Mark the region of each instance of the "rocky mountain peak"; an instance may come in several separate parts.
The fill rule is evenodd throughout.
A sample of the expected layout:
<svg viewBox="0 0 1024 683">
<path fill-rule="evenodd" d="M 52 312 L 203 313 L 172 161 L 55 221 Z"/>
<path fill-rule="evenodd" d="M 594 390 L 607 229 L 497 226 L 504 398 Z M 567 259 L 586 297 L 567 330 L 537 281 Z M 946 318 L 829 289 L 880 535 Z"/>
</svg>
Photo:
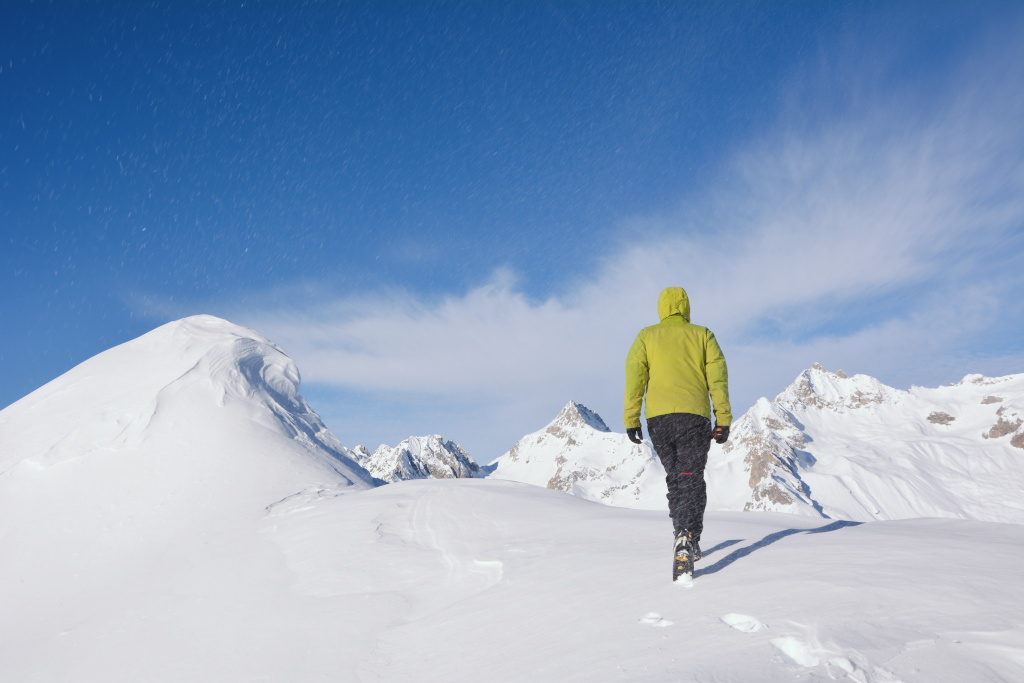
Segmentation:
<svg viewBox="0 0 1024 683">
<path fill-rule="evenodd" d="M 631 443 L 624 433 L 612 432 L 597 413 L 571 400 L 547 427 L 523 437 L 506 453 L 495 461 L 492 477 L 529 483 L 607 504 L 650 509 L 662 509 L 665 503 L 664 471 L 647 440 L 641 445 Z"/>
<path fill-rule="evenodd" d="M 584 428 L 588 428 L 603 432 L 611 431 L 599 415 L 585 406 L 574 401 L 569 401 L 547 428 L 548 433 L 556 434 L 563 431 Z"/>
<path fill-rule="evenodd" d="M 818 363 L 814 363 L 811 367 L 800 374 L 795 381 L 775 398 L 774 402 L 791 410 L 803 410 L 809 408 L 824 409 L 841 412 L 851 409 L 869 408 L 879 405 L 892 405 L 900 402 L 906 392 L 889 387 L 872 377 L 858 374 L 851 377 L 841 370 L 835 373 L 830 372 Z"/>
<path fill-rule="evenodd" d="M 483 476 L 482 467 L 456 443 L 435 434 L 426 436 L 410 437 L 394 447 L 382 445 L 371 454 L 365 446 L 357 446 L 354 452 L 361 465 L 377 478 L 387 482 L 415 479 L 473 478 Z"/>
</svg>

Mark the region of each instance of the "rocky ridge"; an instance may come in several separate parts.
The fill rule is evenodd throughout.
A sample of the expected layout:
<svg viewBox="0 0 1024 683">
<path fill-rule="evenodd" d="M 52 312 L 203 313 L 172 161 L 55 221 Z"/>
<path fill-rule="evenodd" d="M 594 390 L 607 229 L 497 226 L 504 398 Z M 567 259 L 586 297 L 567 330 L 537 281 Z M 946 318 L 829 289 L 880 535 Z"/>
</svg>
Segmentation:
<svg viewBox="0 0 1024 683">
<path fill-rule="evenodd" d="M 1024 374 L 993 379 L 973 374 L 947 387 L 896 389 L 868 376 L 828 371 L 816 363 L 773 399 L 762 398 L 732 425 L 732 436 L 725 445 L 712 444 L 706 474 L 710 510 L 780 512 L 860 521 L 922 517 L 947 517 L 1024 523 L 1024 505 L 1018 501 L 1024 484 Z M 495 463 L 493 476 L 542 486 L 610 505 L 648 509 L 665 509 L 664 471 L 648 441 L 635 446 L 623 434 L 610 432 L 599 415 L 571 401 L 546 428 L 523 437 Z"/>
<path fill-rule="evenodd" d="M 519 481 L 561 491 L 597 502 L 627 507 L 658 509 L 665 506 L 664 470 L 647 441 L 639 445 L 631 443 L 624 434 L 612 432 L 597 413 L 571 400 L 549 424 L 539 431 L 524 436 L 507 452 L 497 459 L 491 477 Z"/>
<path fill-rule="evenodd" d="M 972 518 L 996 521 L 1024 521 L 1024 507 L 1015 502 L 1014 485 L 1024 485 L 1024 458 L 1014 454 L 1024 446 L 1020 405 L 1024 405 L 1024 374 L 992 379 L 974 374 L 955 384 L 934 389 L 913 387 L 908 391 L 897 390 L 865 375 L 848 376 L 841 371 L 831 373 L 815 363 L 772 401 L 761 399 L 734 424 L 732 439 L 723 446 L 713 445 L 707 477 L 712 499 L 720 509 L 766 510 L 861 520 L 932 516 Z"/>
<path fill-rule="evenodd" d="M 441 435 L 410 437 L 394 447 L 381 445 L 372 453 L 362 444 L 353 449 L 356 460 L 376 478 L 389 483 L 414 479 L 434 479 L 473 478 L 483 476 L 483 471 L 479 464 L 454 441 L 446 440 Z"/>
</svg>

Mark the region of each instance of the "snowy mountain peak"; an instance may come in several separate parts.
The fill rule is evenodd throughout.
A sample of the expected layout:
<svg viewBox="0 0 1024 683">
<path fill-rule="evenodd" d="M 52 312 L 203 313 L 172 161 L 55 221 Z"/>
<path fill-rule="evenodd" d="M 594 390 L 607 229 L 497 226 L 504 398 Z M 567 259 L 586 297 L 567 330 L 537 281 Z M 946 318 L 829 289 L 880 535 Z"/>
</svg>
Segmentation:
<svg viewBox="0 0 1024 683">
<path fill-rule="evenodd" d="M 1017 493 L 1024 484 L 1024 470 L 1018 449 L 1024 449 L 1024 374 L 994 379 L 972 374 L 959 383 L 932 389 L 917 387 L 902 392 L 867 376 L 844 377 L 814 365 L 773 401 L 762 399 L 734 424 L 733 435 L 725 446 L 713 445 L 709 465 L 709 497 L 719 509 L 767 510 L 860 520 L 891 519 L 923 516 L 968 518 L 1008 522 L 1024 521 Z"/>
<path fill-rule="evenodd" d="M 733 423 L 731 437 L 725 445 L 712 443 L 706 473 L 709 509 L 783 512 L 860 521 L 917 517 L 945 517 L 1019 523 L 1024 519 L 1018 493 L 1024 486 L 1024 374 L 993 378 L 973 374 L 953 385 L 900 391 L 866 375 L 849 376 L 814 364 L 773 400 L 762 398 Z M 664 471 L 648 442 L 635 446 L 623 434 L 608 432 L 598 416 L 572 402 L 546 428 L 522 438 L 496 462 L 492 477 L 544 486 L 598 502 L 636 508 L 665 509 Z"/>
<path fill-rule="evenodd" d="M 656 508 L 664 506 L 665 494 L 664 470 L 647 441 L 640 445 L 631 443 L 625 434 L 611 432 L 598 414 L 571 400 L 553 421 L 543 429 L 523 437 L 507 452 L 495 461 L 492 478 L 513 480 L 559 490 L 594 501 L 627 507 Z"/>
<path fill-rule="evenodd" d="M 587 427 L 602 432 L 607 432 L 611 431 L 599 415 L 585 406 L 574 401 L 569 401 L 547 428 L 552 433 Z"/>
<path fill-rule="evenodd" d="M 858 374 L 851 377 L 841 370 L 835 373 L 830 372 L 816 362 L 812 367 L 802 372 L 795 381 L 775 398 L 774 402 L 791 409 L 823 408 L 839 412 L 894 404 L 900 401 L 905 393 L 887 386 L 871 376 Z"/>
<path fill-rule="evenodd" d="M 358 462 L 377 478 L 387 482 L 415 479 L 428 479 L 471 478 L 482 476 L 480 465 L 455 442 L 435 434 L 421 437 L 410 437 L 393 448 L 383 444 L 371 454 L 365 446 L 357 446 L 354 452 Z"/>
<path fill-rule="evenodd" d="M 260 452 L 285 463 L 297 457 L 292 469 L 339 483 L 373 486 L 373 480 L 324 425 L 299 392 L 300 376 L 295 363 L 276 346 L 258 333 L 213 316 L 201 315 L 177 320 L 95 356 L 0 412 L 0 472 L 25 460 L 46 467 L 87 456 L 99 459 L 100 453 L 143 450 L 176 458 L 202 453 L 246 468 L 246 452 Z M 237 445 L 227 453 L 223 449 L 228 442 Z"/>
</svg>

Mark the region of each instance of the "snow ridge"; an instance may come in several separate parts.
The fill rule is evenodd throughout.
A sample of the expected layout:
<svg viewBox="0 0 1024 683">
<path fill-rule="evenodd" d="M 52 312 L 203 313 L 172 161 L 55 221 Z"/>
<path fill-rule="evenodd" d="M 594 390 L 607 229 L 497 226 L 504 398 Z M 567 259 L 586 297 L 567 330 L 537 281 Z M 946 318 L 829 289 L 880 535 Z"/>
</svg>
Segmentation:
<svg viewBox="0 0 1024 683">
<path fill-rule="evenodd" d="M 338 441 L 300 394 L 300 374 L 293 361 L 271 342 L 255 332 L 213 316 L 199 315 L 168 323 L 140 337 L 95 356 L 0 412 L 0 472 L 23 463 L 45 468 L 107 452 L 143 450 L 172 457 L 181 452 L 204 452 L 219 440 L 234 441 L 241 446 L 262 438 L 260 451 L 266 451 L 267 440 L 284 442 L 278 458 L 300 457 L 307 472 L 323 471 L 326 479 L 346 485 L 372 486 L 378 483 L 355 461 L 354 454 Z M 234 459 L 240 456 L 215 452 L 210 457 Z"/>
<path fill-rule="evenodd" d="M 872 377 L 829 372 L 816 363 L 771 402 L 763 398 L 734 424 L 732 439 L 723 446 L 712 445 L 708 471 L 709 499 L 713 508 L 776 511 L 863 521 L 920 517 L 947 517 L 1024 523 L 1024 506 L 1017 501 L 1024 479 L 1024 418 L 1024 374 L 992 379 L 973 374 L 953 385 L 932 389 L 913 387 L 907 392 L 886 386 Z"/>
<path fill-rule="evenodd" d="M 1024 374 L 992 379 L 975 374 L 947 387 L 901 391 L 868 376 L 831 372 L 815 363 L 773 400 L 762 398 L 732 425 L 732 436 L 725 445 L 712 444 L 706 474 L 709 509 L 724 511 L 765 511 L 861 521 L 933 517 L 1024 523 L 1024 506 L 1018 499 L 1024 484 Z M 664 471 L 647 440 L 640 447 L 628 441 L 624 434 L 612 433 L 597 414 L 571 401 L 547 427 L 524 437 L 496 461 L 493 477 L 543 486 L 607 504 L 644 509 L 665 509 Z"/>
</svg>

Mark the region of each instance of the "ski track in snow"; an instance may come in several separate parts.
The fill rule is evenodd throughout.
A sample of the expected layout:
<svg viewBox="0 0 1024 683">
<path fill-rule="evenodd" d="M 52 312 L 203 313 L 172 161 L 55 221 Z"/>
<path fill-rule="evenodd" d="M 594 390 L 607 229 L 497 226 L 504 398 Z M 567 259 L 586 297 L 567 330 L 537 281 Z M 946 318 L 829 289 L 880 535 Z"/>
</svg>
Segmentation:
<svg viewBox="0 0 1024 683">
<path fill-rule="evenodd" d="M 431 599 L 416 606 L 408 616 L 408 621 L 415 621 L 438 609 L 472 597 L 478 593 L 486 590 L 501 580 L 503 563 L 496 560 L 476 560 L 464 539 L 467 531 L 461 519 L 445 514 L 438 504 L 445 491 L 438 488 L 425 490 L 415 499 L 408 517 L 407 530 L 401 534 L 401 543 L 413 545 L 436 555 L 445 571 L 444 576 L 431 594 Z M 489 523 L 492 528 L 490 535 L 500 534 L 497 524 Z"/>
</svg>

